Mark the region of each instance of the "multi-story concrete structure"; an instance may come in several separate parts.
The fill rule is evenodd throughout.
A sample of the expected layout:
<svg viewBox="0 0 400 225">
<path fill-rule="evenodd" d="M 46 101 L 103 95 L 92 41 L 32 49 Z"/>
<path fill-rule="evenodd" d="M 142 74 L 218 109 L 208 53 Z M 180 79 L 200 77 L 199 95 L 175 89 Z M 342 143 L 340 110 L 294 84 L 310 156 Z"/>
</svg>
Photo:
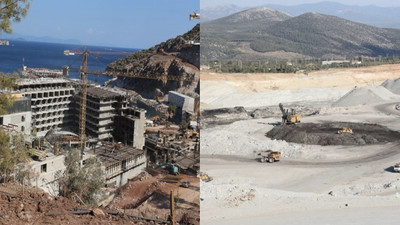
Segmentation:
<svg viewBox="0 0 400 225">
<path fill-rule="evenodd" d="M 31 102 L 29 98 L 24 97 L 23 98 L 21 94 L 13 94 L 15 99 L 12 106 L 11 107 L 7 109 L 7 114 L 3 115 L 0 116 L 0 126 L 4 127 L 6 129 L 14 130 L 18 132 L 21 132 L 28 136 L 30 135 L 31 131 Z"/>
<path fill-rule="evenodd" d="M 90 86 L 87 90 L 86 117 L 86 132 L 88 139 L 104 141 L 105 140 L 113 140 L 121 142 L 139 149 L 143 149 L 144 142 L 145 110 L 130 107 L 128 103 L 129 96 L 128 93 L 114 88 L 96 87 Z M 79 119 L 80 101 L 80 97 L 78 94 L 76 97 L 76 123 Z"/>
<path fill-rule="evenodd" d="M 128 107 L 128 98 L 126 93 L 122 91 L 115 89 L 100 87 L 95 87 L 91 86 L 87 88 L 86 118 L 86 133 L 87 137 L 91 139 L 102 140 L 113 140 L 113 132 L 115 127 L 114 122 L 115 117 Z M 80 96 L 78 94 L 76 97 L 76 114 L 75 121 L 78 122 L 79 120 L 80 100 Z"/>
<path fill-rule="evenodd" d="M 31 127 L 37 132 L 37 136 L 43 136 L 51 129 L 59 128 L 65 125 L 67 126 L 71 124 L 71 114 L 69 113 L 71 106 L 72 97 L 74 93 L 74 88 L 71 82 L 65 79 L 43 78 L 38 79 L 24 79 L 18 83 L 17 92 L 22 94 L 24 96 L 31 99 L 31 111 L 32 109 Z"/>
<path fill-rule="evenodd" d="M 146 111 L 142 109 L 130 107 L 120 113 L 120 115 L 116 116 L 114 121 L 115 123 L 115 130 L 114 134 L 115 140 L 124 143 L 125 145 L 129 145 L 139 149 L 143 149 L 145 142 L 145 136 L 144 138 L 145 129 L 144 131 L 146 121 L 145 116 Z"/>
</svg>

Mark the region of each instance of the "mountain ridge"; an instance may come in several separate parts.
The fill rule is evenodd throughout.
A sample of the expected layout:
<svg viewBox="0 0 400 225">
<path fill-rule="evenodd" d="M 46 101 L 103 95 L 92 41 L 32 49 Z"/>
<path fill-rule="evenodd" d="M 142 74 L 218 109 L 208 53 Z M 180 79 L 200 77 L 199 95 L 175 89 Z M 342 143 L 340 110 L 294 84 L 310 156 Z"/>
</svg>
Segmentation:
<svg viewBox="0 0 400 225">
<path fill-rule="evenodd" d="M 400 55 L 400 30 L 379 28 L 364 24 L 355 22 L 338 17 L 314 12 L 305 13 L 295 17 L 290 17 L 288 14 L 274 10 L 275 14 L 284 15 L 288 15 L 284 19 L 281 16 L 281 21 L 268 20 L 267 16 L 253 24 L 244 22 L 240 23 L 233 21 L 246 10 L 226 17 L 215 20 L 202 23 L 202 30 L 201 34 L 202 46 L 202 60 L 240 60 L 246 59 L 253 60 L 257 60 L 261 58 L 275 58 L 267 53 L 274 52 L 283 52 L 281 58 L 288 59 L 285 54 L 293 58 L 293 53 L 302 55 L 302 57 L 329 58 L 333 57 L 338 58 L 365 56 L 369 56 L 373 57 L 381 55 Z M 251 51 L 264 54 L 262 55 L 250 54 Z M 250 13 L 256 11 L 256 9 L 251 9 Z M 236 21 L 241 21 L 240 16 Z M 250 22 L 253 18 L 247 18 Z M 255 15 L 256 19 L 261 16 Z M 262 9 L 265 13 L 268 10 Z M 236 30 L 231 28 L 236 26 Z"/>
</svg>

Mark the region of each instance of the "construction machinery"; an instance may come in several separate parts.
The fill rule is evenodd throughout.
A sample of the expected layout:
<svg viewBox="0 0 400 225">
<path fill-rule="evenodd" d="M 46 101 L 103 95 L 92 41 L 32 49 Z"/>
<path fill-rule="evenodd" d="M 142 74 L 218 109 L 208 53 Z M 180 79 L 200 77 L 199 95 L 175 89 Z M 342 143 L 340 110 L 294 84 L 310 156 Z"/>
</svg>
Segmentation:
<svg viewBox="0 0 400 225">
<path fill-rule="evenodd" d="M 400 172 L 400 163 L 397 163 L 393 166 L 393 170 L 396 172 Z"/>
<path fill-rule="evenodd" d="M 261 156 L 260 161 L 261 162 L 267 162 L 271 163 L 275 162 L 280 161 L 281 153 L 282 152 L 278 151 L 266 150 L 267 151 L 263 151 L 257 154 L 260 156 Z"/>
<path fill-rule="evenodd" d="M 352 134 L 353 132 L 351 128 L 344 127 L 343 129 L 337 131 L 337 134 L 348 133 Z"/>
<path fill-rule="evenodd" d="M 286 111 L 281 103 L 279 103 L 279 107 L 282 113 L 282 125 L 289 124 L 300 123 L 301 118 L 300 114 L 297 113 L 293 108 L 289 110 L 290 109 L 286 109 Z"/>
<path fill-rule="evenodd" d="M 164 163 L 159 165 L 158 164 L 158 168 L 164 169 L 165 170 L 169 172 L 170 174 L 177 175 L 179 174 L 179 168 L 170 163 Z"/>
<path fill-rule="evenodd" d="M 200 172 L 200 179 L 205 182 L 208 182 L 213 180 L 212 176 L 211 178 L 207 173 L 202 172 L 201 174 Z"/>
<path fill-rule="evenodd" d="M 196 12 L 194 12 L 189 15 L 189 19 L 192 20 L 196 18 L 196 19 L 200 19 L 200 14 Z"/>
<path fill-rule="evenodd" d="M 193 129 L 186 129 L 185 132 L 185 136 L 186 138 L 190 138 L 195 139 L 199 137 L 199 135 L 197 131 Z"/>
</svg>

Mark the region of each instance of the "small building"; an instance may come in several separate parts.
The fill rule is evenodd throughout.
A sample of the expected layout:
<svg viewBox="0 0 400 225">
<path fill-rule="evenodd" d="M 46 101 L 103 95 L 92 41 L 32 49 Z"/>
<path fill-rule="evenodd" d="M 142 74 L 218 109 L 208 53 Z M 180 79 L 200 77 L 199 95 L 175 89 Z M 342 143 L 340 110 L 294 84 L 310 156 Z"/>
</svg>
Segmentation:
<svg viewBox="0 0 400 225">
<path fill-rule="evenodd" d="M 34 186 L 42 189 L 46 192 L 54 196 L 58 196 L 60 188 L 58 180 L 63 177 L 67 166 L 64 165 L 65 157 L 64 155 L 55 155 L 51 153 L 47 153 L 47 157 L 42 161 L 32 161 L 28 163 L 27 167 L 30 173 L 31 178 L 30 183 L 31 186 Z"/>
<path fill-rule="evenodd" d="M 105 142 L 100 146 L 95 146 L 89 151 L 87 151 L 88 154 L 95 155 L 97 159 L 99 159 L 105 172 L 106 187 L 118 187 L 123 185 L 127 183 L 129 179 L 133 178 L 143 171 L 146 167 L 147 162 L 146 153 L 144 150 L 138 149 L 130 146 L 126 146 L 119 144 Z"/>
<path fill-rule="evenodd" d="M 29 98 L 24 97 L 20 94 L 12 94 L 15 99 L 12 106 L 7 109 L 7 114 L 0 116 L 0 125 L 5 129 L 9 129 L 14 130 L 18 132 L 22 132 L 25 135 L 29 136 L 31 133 L 31 119 L 32 115 L 31 110 L 31 102 Z"/>
</svg>

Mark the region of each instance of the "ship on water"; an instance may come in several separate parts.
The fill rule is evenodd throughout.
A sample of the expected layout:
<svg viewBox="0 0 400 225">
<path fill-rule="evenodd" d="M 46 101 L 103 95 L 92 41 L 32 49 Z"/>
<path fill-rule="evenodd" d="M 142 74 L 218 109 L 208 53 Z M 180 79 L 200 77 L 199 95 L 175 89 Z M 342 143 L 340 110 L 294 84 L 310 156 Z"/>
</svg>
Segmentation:
<svg viewBox="0 0 400 225">
<path fill-rule="evenodd" d="M 0 40 L 0 47 L 2 45 L 9 46 L 9 41 L 7 40 Z"/>
</svg>

